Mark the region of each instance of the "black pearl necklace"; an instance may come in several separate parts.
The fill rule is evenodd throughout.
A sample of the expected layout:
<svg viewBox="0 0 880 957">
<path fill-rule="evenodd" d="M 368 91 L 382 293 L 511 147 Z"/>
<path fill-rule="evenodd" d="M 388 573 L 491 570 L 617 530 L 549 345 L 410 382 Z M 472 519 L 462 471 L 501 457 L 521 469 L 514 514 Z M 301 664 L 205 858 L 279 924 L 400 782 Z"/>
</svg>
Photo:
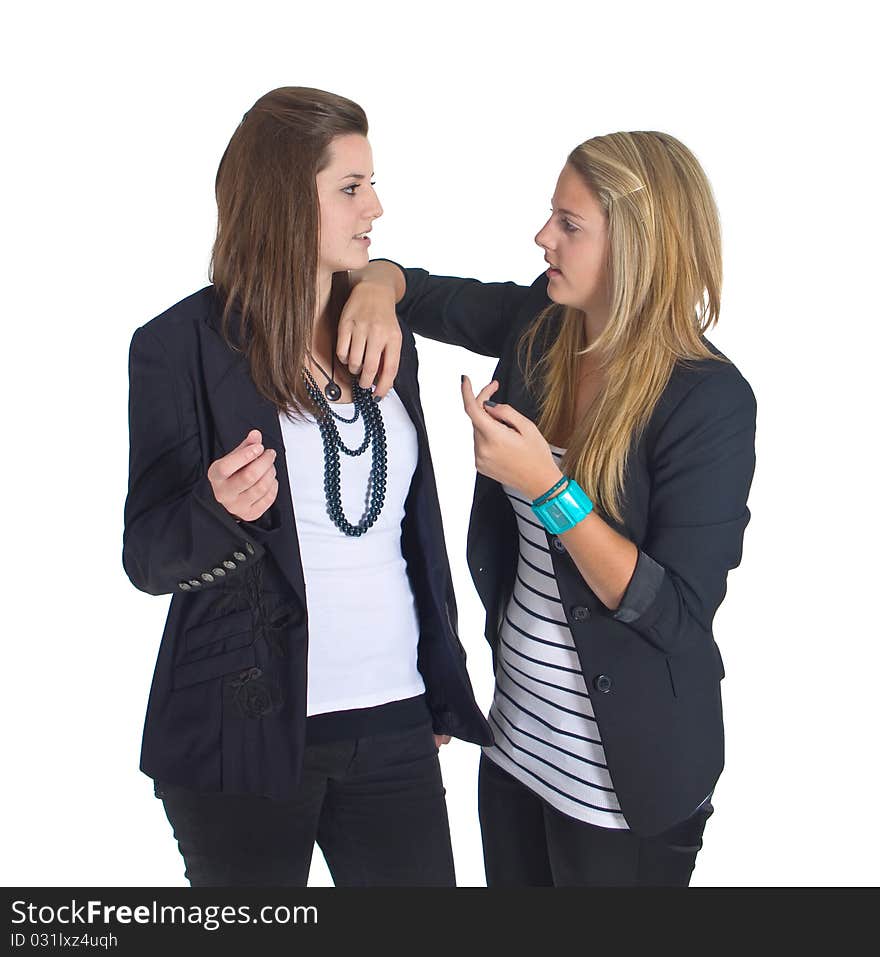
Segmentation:
<svg viewBox="0 0 880 957">
<path fill-rule="evenodd" d="M 306 390 L 317 411 L 316 419 L 321 433 L 324 456 L 324 487 L 328 515 L 337 527 L 347 535 L 356 537 L 364 534 L 377 520 L 384 504 L 387 474 L 386 438 L 382 416 L 370 390 L 361 388 L 356 381 L 351 383 L 356 414 L 350 419 L 344 418 L 331 409 L 326 398 L 307 369 L 303 368 Z M 361 455 L 372 443 L 372 461 L 368 486 L 369 502 L 366 512 L 356 525 L 351 524 L 344 515 L 341 499 L 339 450 L 352 457 Z M 359 416 L 363 418 L 365 433 L 363 443 L 356 449 L 349 449 L 342 440 L 334 419 L 350 423 L 356 421 Z"/>
<path fill-rule="evenodd" d="M 338 401 L 341 396 L 341 388 L 335 381 L 335 352 L 331 353 L 331 374 L 327 373 L 314 357 L 310 355 L 311 360 L 315 365 L 328 380 L 324 388 L 324 393 L 329 401 Z"/>
</svg>

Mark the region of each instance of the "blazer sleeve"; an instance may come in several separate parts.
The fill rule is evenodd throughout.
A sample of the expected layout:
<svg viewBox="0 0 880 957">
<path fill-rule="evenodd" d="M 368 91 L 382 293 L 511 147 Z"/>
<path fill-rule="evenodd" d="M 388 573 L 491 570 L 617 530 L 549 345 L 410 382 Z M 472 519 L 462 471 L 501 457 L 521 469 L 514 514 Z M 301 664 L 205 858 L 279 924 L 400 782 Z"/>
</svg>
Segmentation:
<svg viewBox="0 0 880 957">
<path fill-rule="evenodd" d="M 161 340 L 145 326 L 135 331 L 129 352 L 129 420 L 130 442 L 128 493 L 124 508 L 123 567 L 136 588 L 153 595 L 202 591 L 220 584 L 259 560 L 266 550 L 247 533 L 248 523 L 240 523 L 215 500 L 202 455 L 194 408 L 183 408 L 183 397 L 191 393 L 175 373 Z"/>
<path fill-rule="evenodd" d="M 497 358 L 501 356 L 506 338 L 532 288 L 511 282 L 485 283 L 472 279 L 432 275 L 420 268 L 406 268 L 391 260 L 384 260 L 398 266 L 405 274 L 406 292 L 396 307 L 399 318 L 416 334 L 448 344 L 460 346 L 476 353 Z"/>
<path fill-rule="evenodd" d="M 711 636 L 713 618 L 726 593 L 728 571 L 740 564 L 744 532 L 751 516 L 746 504 L 755 467 L 756 400 L 748 383 L 736 370 L 729 367 L 707 376 L 694 385 L 659 429 L 651 461 L 652 484 L 647 535 L 641 547 L 634 573 L 614 618 L 629 625 L 664 653 L 672 655 L 683 653 Z"/>
</svg>

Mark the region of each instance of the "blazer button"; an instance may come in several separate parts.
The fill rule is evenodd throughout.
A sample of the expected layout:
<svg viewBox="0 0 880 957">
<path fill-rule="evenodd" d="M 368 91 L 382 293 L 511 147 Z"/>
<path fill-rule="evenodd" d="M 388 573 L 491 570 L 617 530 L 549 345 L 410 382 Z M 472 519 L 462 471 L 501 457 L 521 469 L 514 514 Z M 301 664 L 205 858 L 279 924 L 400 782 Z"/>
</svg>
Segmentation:
<svg viewBox="0 0 880 957">
<path fill-rule="evenodd" d="M 241 562 L 245 562 L 247 557 L 244 552 L 238 551 L 233 552 L 233 557 L 236 561 Z"/>
<path fill-rule="evenodd" d="M 226 573 L 224 568 L 218 566 L 212 569 L 213 574 L 216 576 L 223 577 Z"/>
<path fill-rule="evenodd" d="M 571 614 L 574 621 L 581 622 L 587 620 L 590 616 L 590 612 L 586 607 L 580 606 L 573 606 L 571 609 Z"/>
<path fill-rule="evenodd" d="M 187 591 L 192 590 L 192 586 L 190 585 L 188 581 L 182 581 L 178 583 L 180 590 Z"/>
<path fill-rule="evenodd" d="M 551 539 L 552 548 L 559 553 L 566 553 L 566 548 L 563 542 L 557 537 L 553 536 Z"/>
<path fill-rule="evenodd" d="M 593 685 L 594 689 L 602 693 L 609 693 L 612 688 L 612 681 L 610 677 L 603 674 L 601 674 L 593 678 Z"/>
<path fill-rule="evenodd" d="M 202 580 L 209 583 L 214 581 L 214 576 L 210 573 L 206 572 L 201 574 Z"/>
<path fill-rule="evenodd" d="M 245 548 L 249 555 L 253 556 L 255 554 L 255 550 L 253 546 L 250 542 L 245 542 Z"/>
<path fill-rule="evenodd" d="M 235 562 L 228 560 L 224 560 L 223 565 L 227 570 L 232 570 L 236 568 Z"/>
<path fill-rule="evenodd" d="M 201 587 L 202 583 L 199 579 L 192 579 L 188 581 L 194 590 L 195 589 Z"/>
</svg>

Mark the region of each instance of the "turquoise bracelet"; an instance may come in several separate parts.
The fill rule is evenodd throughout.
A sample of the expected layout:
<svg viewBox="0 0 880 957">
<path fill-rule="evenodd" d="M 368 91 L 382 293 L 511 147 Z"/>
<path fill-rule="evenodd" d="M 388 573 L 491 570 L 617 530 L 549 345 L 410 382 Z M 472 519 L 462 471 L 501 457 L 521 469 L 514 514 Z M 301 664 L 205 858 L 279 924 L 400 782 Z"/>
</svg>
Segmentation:
<svg viewBox="0 0 880 957">
<path fill-rule="evenodd" d="M 564 491 L 547 501 L 535 500 L 538 504 L 532 503 L 532 510 L 549 533 L 557 535 L 570 529 L 584 519 L 593 510 L 593 503 L 575 480 L 571 479 Z"/>
<path fill-rule="evenodd" d="M 557 483 L 544 493 L 533 501 L 532 505 L 539 505 L 544 503 L 548 499 L 555 494 L 558 490 L 570 480 L 567 477 L 563 475 Z"/>
</svg>

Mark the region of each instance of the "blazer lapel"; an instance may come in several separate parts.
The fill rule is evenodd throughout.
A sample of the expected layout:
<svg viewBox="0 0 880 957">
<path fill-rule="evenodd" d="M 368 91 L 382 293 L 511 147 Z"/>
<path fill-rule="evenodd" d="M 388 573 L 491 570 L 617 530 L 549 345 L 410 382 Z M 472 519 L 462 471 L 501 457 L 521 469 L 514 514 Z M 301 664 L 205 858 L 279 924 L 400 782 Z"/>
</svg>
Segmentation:
<svg viewBox="0 0 880 957">
<path fill-rule="evenodd" d="M 251 378 L 246 356 L 230 350 L 220 333 L 219 312 L 214 312 L 207 321 L 213 332 L 205 336 L 202 358 L 209 403 L 214 419 L 214 431 L 219 446 L 214 452 L 215 458 L 225 455 L 241 443 L 250 430 L 257 429 L 261 432 L 264 447 L 276 449 L 275 465 L 279 487 L 277 498 L 268 511 L 268 527 L 255 524 L 249 526 L 251 533 L 270 551 L 304 607 L 306 602 L 304 577 L 292 502 L 286 456 L 278 413 L 273 405 L 258 392 Z M 238 341 L 238 315 L 234 313 L 230 316 L 233 341 Z"/>
<path fill-rule="evenodd" d="M 508 363 L 505 376 L 507 382 L 502 382 L 499 391 L 504 393 L 504 398 L 496 401 L 501 401 L 512 406 L 523 415 L 533 422 L 537 422 L 539 412 L 538 403 L 526 386 L 522 373 L 516 362 L 512 361 Z"/>
<path fill-rule="evenodd" d="M 426 432 L 426 428 L 418 397 L 418 385 L 411 371 L 414 367 L 414 362 L 408 354 L 409 349 L 415 349 L 404 332 L 399 368 L 393 384 L 395 390 L 418 433 L 420 457 L 422 453 Z"/>
</svg>

